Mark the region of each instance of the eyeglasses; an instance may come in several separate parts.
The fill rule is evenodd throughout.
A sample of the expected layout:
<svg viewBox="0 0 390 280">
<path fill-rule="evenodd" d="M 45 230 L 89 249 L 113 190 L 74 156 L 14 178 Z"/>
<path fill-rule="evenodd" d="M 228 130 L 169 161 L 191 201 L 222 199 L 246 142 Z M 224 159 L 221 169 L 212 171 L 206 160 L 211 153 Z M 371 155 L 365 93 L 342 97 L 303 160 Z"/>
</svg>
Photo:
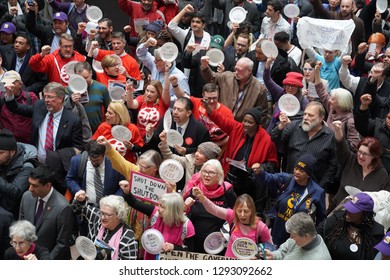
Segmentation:
<svg viewBox="0 0 390 280">
<path fill-rule="evenodd" d="M 20 243 L 13 241 L 12 242 L 11 240 L 10 245 L 15 248 L 19 246 L 19 248 L 25 249 L 24 248 L 29 244 L 26 242 L 18 242 Z"/>
<path fill-rule="evenodd" d="M 150 168 L 153 166 L 144 166 L 139 163 L 138 162 L 138 167 L 139 165 L 140 169 L 145 170 Z"/>
<path fill-rule="evenodd" d="M 218 99 L 218 97 L 204 97 L 203 99 L 206 101 L 217 101 Z"/>
<path fill-rule="evenodd" d="M 212 177 L 217 175 L 217 173 L 212 171 L 201 170 L 201 171 L 203 175 Z"/>
<path fill-rule="evenodd" d="M 110 218 L 116 214 L 109 214 L 102 211 L 100 213 L 101 216 L 106 218 Z"/>
<path fill-rule="evenodd" d="M 367 157 L 371 157 L 372 155 L 368 153 L 363 152 L 359 150 L 358 149 L 357 154 L 358 156 Z"/>
<path fill-rule="evenodd" d="M 54 96 L 50 95 L 46 95 L 45 94 L 44 99 L 52 100 L 58 97 L 59 96 L 53 95 Z"/>
<path fill-rule="evenodd" d="M 315 69 L 313 68 L 303 68 L 303 71 L 307 72 L 311 72 Z"/>
<path fill-rule="evenodd" d="M 73 45 L 61 45 L 60 48 L 67 49 L 73 49 Z"/>
</svg>

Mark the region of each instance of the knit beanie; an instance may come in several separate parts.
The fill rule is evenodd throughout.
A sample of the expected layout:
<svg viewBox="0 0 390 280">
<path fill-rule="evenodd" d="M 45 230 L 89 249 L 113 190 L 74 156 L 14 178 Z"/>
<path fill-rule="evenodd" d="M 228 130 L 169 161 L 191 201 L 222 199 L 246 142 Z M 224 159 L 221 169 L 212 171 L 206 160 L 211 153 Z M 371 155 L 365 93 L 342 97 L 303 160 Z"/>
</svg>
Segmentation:
<svg viewBox="0 0 390 280">
<path fill-rule="evenodd" d="M 245 114 L 245 115 L 248 114 L 252 116 L 257 124 L 260 125 L 262 122 L 262 111 L 261 107 L 254 107 L 256 108 L 252 108 L 248 110 Z"/>
<path fill-rule="evenodd" d="M 207 159 L 216 159 L 220 153 L 221 151 L 221 150 L 218 145 L 212 142 L 203 142 L 198 146 L 198 150 L 199 150 L 205 155 Z"/>
<path fill-rule="evenodd" d="M 303 81 L 303 76 L 301 73 L 295 72 L 290 72 L 286 74 L 286 78 L 282 81 L 283 85 L 291 85 L 299 87 L 299 88 L 303 88 L 302 79 Z"/>
<path fill-rule="evenodd" d="M 316 161 L 316 158 L 311 154 L 304 154 L 298 159 L 294 167 L 300 168 L 301 169 L 306 172 L 309 177 L 311 177 L 313 176 L 313 172 Z"/>
<path fill-rule="evenodd" d="M 147 25 L 145 30 L 148 31 L 149 31 L 153 32 L 157 34 L 161 31 L 162 27 L 162 23 L 159 21 L 155 21 Z"/>
<path fill-rule="evenodd" d="M 6 129 L 2 129 L 0 132 L 0 150 L 17 150 L 17 143 L 12 132 Z"/>
</svg>

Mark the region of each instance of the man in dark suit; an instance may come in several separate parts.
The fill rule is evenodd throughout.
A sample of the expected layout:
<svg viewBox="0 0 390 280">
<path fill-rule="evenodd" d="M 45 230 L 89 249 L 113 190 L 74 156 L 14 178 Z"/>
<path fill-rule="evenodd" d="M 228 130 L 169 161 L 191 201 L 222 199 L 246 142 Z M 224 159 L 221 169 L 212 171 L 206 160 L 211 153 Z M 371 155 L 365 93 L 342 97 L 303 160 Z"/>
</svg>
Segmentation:
<svg viewBox="0 0 390 280">
<path fill-rule="evenodd" d="M 118 181 L 125 180 L 124 176 L 113 169 L 110 160 L 105 155 L 106 150 L 105 146 L 97 144 L 96 140 L 92 140 L 87 144 L 86 151 L 85 151 L 79 155 L 72 157 L 69 169 L 66 178 L 66 184 L 68 188 L 73 195 L 79 191 L 84 190 L 89 198 L 88 202 L 98 205 L 99 200 L 102 196 L 113 195 L 111 194 L 121 195 L 123 194 Z M 97 189 L 99 184 L 96 184 L 95 175 L 95 170 L 97 170 L 101 180 L 104 177 L 102 190 Z"/>
<path fill-rule="evenodd" d="M 26 91 L 34 92 L 38 96 L 39 92 L 41 92 L 44 86 L 47 84 L 48 80 L 47 75 L 41 73 L 37 73 L 32 70 L 29 65 L 29 60 L 32 55 L 30 47 L 30 39 L 25 34 L 21 33 L 16 37 L 13 46 L 9 46 L 3 49 L 2 48 L 3 58 L 3 66 L 8 70 L 14 70 L 19 73 L 22 79 L 23 85 L 26 87 Z"/>
<path fill-rule="evenodd" d="M 36 229 L 36 233 L 38 237 L 37 244 L 49 249 L 51 259 L 58 260 L 69 260 L 71 256 L 70 253 L 70 242 L 73 220 L 73 212 L 67 200 L 53 188 L 54 180 L 54 173 L 46 166 L 39 166 L 31 172 L 29 179 L 29 191 L 24 193 L 21 203 L 19 219 L 24 219 L 29 221 L 35 225 Z"/>
<path fill-rule="evenodd" d="M 177 145 L 173 152 L 180 155 L 195 153 L 199 144 L 210 141 L 210 136 L 207 128 L 192 116 L 193 105 L 190 99 L 185 97 L 179 97 L 174 104 L 173 109 L 171 129 L 176 130 L 183 136 L 183 145 L 179 147 Z M 159 142 L 159 135 L 163 130 L 163 121 L 160 121 L 159 125 L 154 132 L 151 126 L 146 127 L 147 132 L 145 136 L 145 145 L 144 147 L 146 150 L 151 148 L 159 151 L 157 146 Z"/>
<path fill-rule="evenodd" d="M 16 103 L 12 91 L 7 91 L 5 98 L 7 107 L 11 112 L 32 118 L 32 125 L 31 142 L 38 150 L 38 158 L 41 162 L 45 162 L 56 174 L 59 181 L 59 191 L 64 194 L 66 189 L 63 183 L 67 171 L 69 167 L 71 157 L 83 150 L 83 144 L 81 123 L 80 118 L 69 110 L 63 107 L 63 103 L 65 96 L 65 88 L 59 83 L 53 82 L 46 85 L 43 90 L 44 100 L 38 100 L 32 105 L 22 104 Z"/>
</svg>

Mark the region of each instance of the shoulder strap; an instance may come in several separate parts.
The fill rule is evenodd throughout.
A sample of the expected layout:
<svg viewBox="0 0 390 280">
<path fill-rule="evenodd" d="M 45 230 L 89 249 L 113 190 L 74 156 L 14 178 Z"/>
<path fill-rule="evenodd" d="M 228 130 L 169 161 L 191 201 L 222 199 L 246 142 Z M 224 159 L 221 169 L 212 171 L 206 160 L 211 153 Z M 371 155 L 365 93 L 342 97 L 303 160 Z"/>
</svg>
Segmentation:
<svg viewBox="0 0 390 280">
<path fill-rule="evenodd" d="M 190 27 L 189 30 L 185 38 L 183 43 L 182 50 L 184 53 L 185 48 L 187 45 L 191 37 L 192 31 L 192 30 Z"/>
<path fill-rule="evenodd" d="M 182 227 L 182 233 L 181 238 L 183 241 L 186 237 L 188 232 L 188 224 L 189 220 L 186 216 L 186 221 L 184 223 Z"/>
<path fill-rule="evenodd" d="M 30 105 L 32 104 L 32 100 L 29 92 L 26 92 L 26 96 L 27 104 Z"/>
<path fill-rule="evenodd" d="M 261 237 L 261 234 L 265 227 L 266 227 L 265 223 L 263 223 L 259 218 L 258 224 L 257 222 L 256 233 L 256 242 L 258 243 L 262 241 L 258 239 L 262 238 Z"/>
<path fill-rule="evenodd" d="M 88 158 L 88 152 L 86 151 L 84 151 L 81 153 L 79 166 L 78 171 L 78 178 L 81 178 L 83 175 L 84 171 L 85 171 Z"/>
</svg>

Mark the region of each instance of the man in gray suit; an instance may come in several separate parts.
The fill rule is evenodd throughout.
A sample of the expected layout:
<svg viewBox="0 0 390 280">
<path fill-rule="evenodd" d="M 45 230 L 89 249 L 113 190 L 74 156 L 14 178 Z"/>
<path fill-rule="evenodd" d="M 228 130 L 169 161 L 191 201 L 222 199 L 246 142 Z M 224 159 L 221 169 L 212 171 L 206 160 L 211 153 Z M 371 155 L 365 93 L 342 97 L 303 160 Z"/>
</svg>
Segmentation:
<svg viewBox="0 0 390 280">
<path fill-rule="evenodd" d="M 73 219 L 73 212 L 67 200 L 58 192 L 53 188 L 54 178 L 54 173 L 46 166 L 39 166 L 31 172 L 29 179 L 29 192 L 25 192 L 22 198 L 20 209 L 19 219 L 24 219 L 29 221 L 35 225 L 38 238 L 37 244 L 46 247 L 50 252 L 51 259 L 60 260 L 69 260 L 71 256 L 70 253 L 70 240 L 72 231 Z"/>
</svg>

